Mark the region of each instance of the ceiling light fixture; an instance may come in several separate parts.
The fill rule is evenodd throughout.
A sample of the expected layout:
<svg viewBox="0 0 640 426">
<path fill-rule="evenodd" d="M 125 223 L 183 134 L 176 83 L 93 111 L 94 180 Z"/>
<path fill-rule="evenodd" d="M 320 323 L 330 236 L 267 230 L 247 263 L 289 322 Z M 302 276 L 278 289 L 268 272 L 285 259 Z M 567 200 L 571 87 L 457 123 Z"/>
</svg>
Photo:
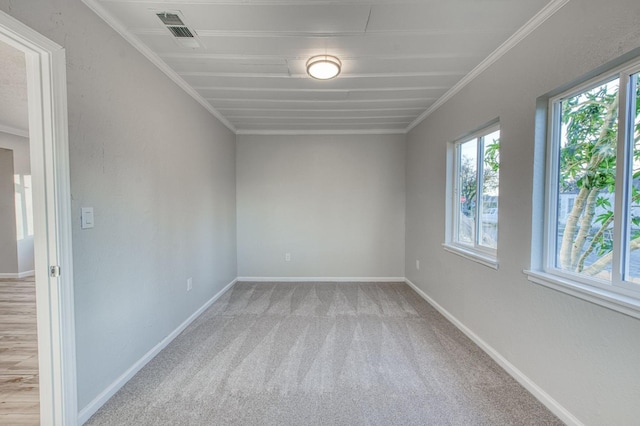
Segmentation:
<svg viewBox="0 0 640 426">
<path fill-rule="evenodd" d="M 317 55 L 319 56 L 314 56 L 309 59 L 306 64 L 307 73 L 313 78 L 321 80 L 326 80 L 334 78 L 340 74 L 342 63 L 337 57 L 329 55 Z"/>
</svg>

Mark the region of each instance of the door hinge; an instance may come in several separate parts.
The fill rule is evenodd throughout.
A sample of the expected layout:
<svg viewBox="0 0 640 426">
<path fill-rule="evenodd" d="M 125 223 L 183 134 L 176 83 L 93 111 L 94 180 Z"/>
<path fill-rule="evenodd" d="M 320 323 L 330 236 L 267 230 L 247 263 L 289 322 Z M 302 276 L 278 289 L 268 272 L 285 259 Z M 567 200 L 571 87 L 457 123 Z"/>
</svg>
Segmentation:
<svg viewBox="0 0 640 426">
<path fill-rule="evenodd" d="M 61 269 L 60 266 L 56 265 L 52 266 L 50 266 L 50 277 L 59 277 L 61 273 Z"/>
</svg>

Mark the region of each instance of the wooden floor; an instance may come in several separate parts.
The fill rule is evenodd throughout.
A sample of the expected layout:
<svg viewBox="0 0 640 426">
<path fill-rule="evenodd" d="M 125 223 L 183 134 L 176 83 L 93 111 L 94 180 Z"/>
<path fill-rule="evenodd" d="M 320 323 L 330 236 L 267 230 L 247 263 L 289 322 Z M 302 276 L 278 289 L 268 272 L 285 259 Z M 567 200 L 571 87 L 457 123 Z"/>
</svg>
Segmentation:
<svg viewBox="0 0 640 426">
<path fill-rule="evenodd" d="M 35 294 L 35 283 L 32 277 L 20 280 L 12 280 L 0 279 L 0 425 L 39 425 L 39 404 L 36 315 Z"/>
</svg>

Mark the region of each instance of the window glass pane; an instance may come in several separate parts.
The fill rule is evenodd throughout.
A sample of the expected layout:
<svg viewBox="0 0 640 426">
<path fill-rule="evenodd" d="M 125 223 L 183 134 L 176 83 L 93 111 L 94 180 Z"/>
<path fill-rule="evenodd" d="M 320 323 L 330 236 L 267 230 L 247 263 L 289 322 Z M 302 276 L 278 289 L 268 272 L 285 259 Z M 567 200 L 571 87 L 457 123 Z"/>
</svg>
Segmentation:
<svg viewBox="0 0 640 426">
<path fill-rule="evenodd" d="M 484 137 L 483 167 L 482 180 L 482 191 L 480 211 L 480 227 L 479 244 L 493 249 L 497 248 L 498 230 L 498 200 L 499 178 L 499 144 L 500 132 L 496 131 Z"/>
<path fill-rule="evenodd" d="M 23 194 L 21 176 L 17 174 L 14 175 L 15 193 L 15 200 L 16 222 L 16 236 L 18 241 L 19 241 L 25 238 L 24 232 L 23 207 L 23 203 L 22 192 Z"/>
<path fill-rule="evenodd" d="M 458 182 L 459 202 L 457 242 L 473 244 L 475 233 L 475 221 L 477 182 L 477 140 L 475 139 L 458 145 L 459 155 L 458 159 L 459 163 L 458 174 Z"/>
<path fill-rule="evenodd" d="M 631 200 L 629 208 L 628 215 L 630 222 L 626 244 L 628 255 L 627 274 L 625 279 L 633 282 L 640 283 L 640 250 L 637 249 L 640 247 L 640 103 L 638 100 L 640 93 L 639 73 L 631 77 L 631 82 L 634 86 L 630 98 L 630 102 L 631 112 L 630 116 L 633 121 L 630 137 L 632 137 L 631 143 L 633 147 L 633 151 L 631 185 Z"/>
<path fill-rule="evenodd" d="M 560 124 L 556 137 L 559 137 L 559 165 L 557 201 L 556 267 L 563 270 L 609 280 L 611 276 L 614 201 L 618 112 L 618 78 L 564 100 L 554 106 L 560 109 Z"/>
<path fill-rule="evenodd" d="M 33 214 L 32 194 L 31 179 L 31 175 L 24 175 L 24 194 L 26 215 L 27 235 L 32 236 L 34 235 Z"/>
</svg>

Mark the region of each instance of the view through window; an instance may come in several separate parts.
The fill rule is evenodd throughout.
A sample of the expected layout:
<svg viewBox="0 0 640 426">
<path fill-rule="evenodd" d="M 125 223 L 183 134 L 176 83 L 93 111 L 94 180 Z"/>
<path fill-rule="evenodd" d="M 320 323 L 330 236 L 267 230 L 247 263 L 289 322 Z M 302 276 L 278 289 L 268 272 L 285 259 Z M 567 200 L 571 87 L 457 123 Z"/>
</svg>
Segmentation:
<svg viewBox="0 0 640 426">
<path fill-rule="evenodd" d="M 553 100 L 551 105 L 552 123 L 551 145 L 553 158 L 550 171 L 553 211 L 548 212 L 551 226 L 548 244 L 551 248 L 548 269 L 568 273 L 582 279 L 619 285 L 633 289 L 628 283 L 640 283 L 640 173 L 640 91 L 638 67 L 631 72 L 627 70 L 602 79 L 596 83 Z"/>
<path fill-rule="evenodd" d="M 452 239 L 453 243 L 486 254 L 495 254 L 498 238 L 498 200 L 499 178 L 499 153 L 500 131 L 497 125 L 480 131 L 477 136 L 469 138 L 455 144 L 455 172 L 453 201 L 454 205 L 454 223 Z"/>
</svg>

